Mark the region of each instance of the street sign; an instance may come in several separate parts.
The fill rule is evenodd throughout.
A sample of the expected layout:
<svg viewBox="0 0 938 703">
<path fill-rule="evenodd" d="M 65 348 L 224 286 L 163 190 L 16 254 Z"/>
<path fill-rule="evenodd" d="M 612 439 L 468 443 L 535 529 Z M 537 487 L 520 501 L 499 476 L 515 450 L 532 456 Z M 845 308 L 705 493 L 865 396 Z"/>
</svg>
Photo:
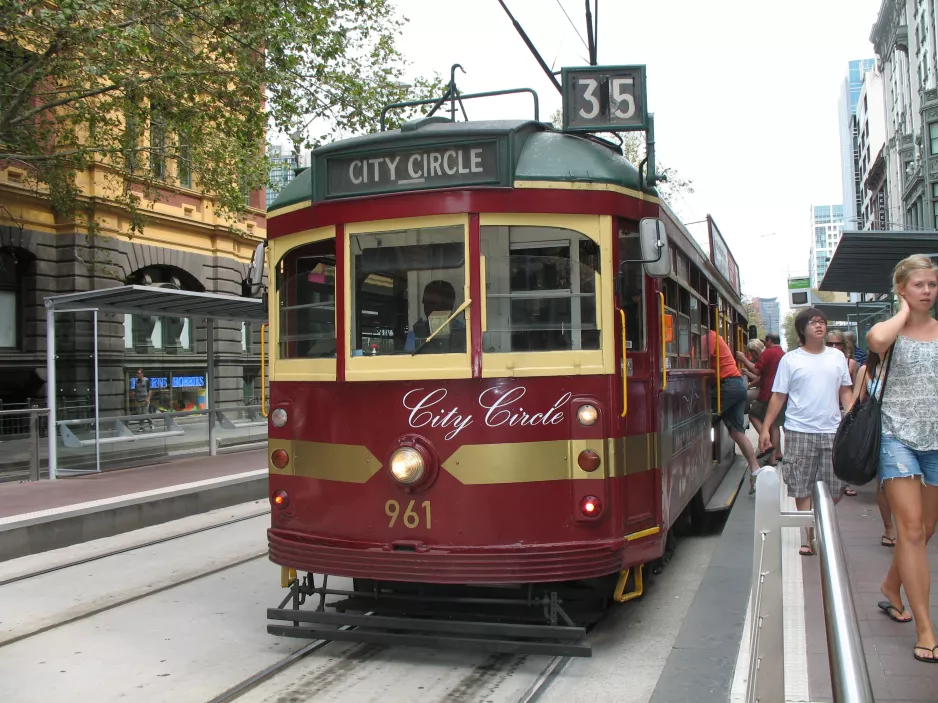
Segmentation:
<svg viewBox="0 0 938 703">
<path fill-rule="evenodd" d="M 810 279 L 806 277 L 788 277 L 789 304 L 790 308 L 805 307 L 810 304 Z"/>
<path fill-rule="evenodd" d="M 644 65 L 628 66 L 602 66 L 562 69 L 563 131 L 645 131 L 648 127 L 646 84 L 646 73 Z"/>
</svg>

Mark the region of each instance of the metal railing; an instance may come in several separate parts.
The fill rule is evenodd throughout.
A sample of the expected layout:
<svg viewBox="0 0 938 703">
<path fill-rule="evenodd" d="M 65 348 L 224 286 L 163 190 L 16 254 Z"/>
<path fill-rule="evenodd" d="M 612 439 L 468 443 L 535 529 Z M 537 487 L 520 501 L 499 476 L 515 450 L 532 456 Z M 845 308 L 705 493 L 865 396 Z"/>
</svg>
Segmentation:
<svg viewBox="0 0 938 703">
<path fill-rule="evenodd" d="M 822 592 L 827 638 L 828 653 L 834 703 L 875 703 L 847 572 L 846 560 L 834 511 L 834 504 L 826 484 L 818 481 L 813 492 L 813 512 L 801 511 L 786 512 L 781 509 L 779 475 L 772 467 L 765 467 L 756 479 L 754 552 L 750 609 L 749 670 L 746 691 L 746 703 L 785 703 L 781 529 L 786 528 L 814 528 L 820 561 Z"/>
<path fill-rule="evenodd" d="M 46 420 L 49 412 L 48 408 L 31 408 L 19 409 L 13 409 L 0 411 L 0 425 L 4 425 L 11 418 L 15 418 L 19 421 L 25 417 L 28 432 L 26 438 L 29 456 L 29 481 L 40 481 L 40 425 L 42 420 Z M 18 433 L 16 437 L 21 437 L 23 433 Z"/>
</svg>

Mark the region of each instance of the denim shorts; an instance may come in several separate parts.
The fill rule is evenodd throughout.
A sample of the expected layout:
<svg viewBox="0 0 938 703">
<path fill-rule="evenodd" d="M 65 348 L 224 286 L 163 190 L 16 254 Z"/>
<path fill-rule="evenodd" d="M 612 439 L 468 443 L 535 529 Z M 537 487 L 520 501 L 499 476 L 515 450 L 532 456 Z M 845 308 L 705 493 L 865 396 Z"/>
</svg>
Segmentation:
<svg viewBox="0 0 938 703">
<path fill-rule="evenodd" d="M 927 486 L 938 486 L 938 450 L 926 451 L 919 451 L 910 448 L 892 436 L 884 435 L 881 441 L 880 460 L 878 476 L 881 485 L 885 480 L 897 478 L 919 477 Z"/>
<path fill-rule="evenodd" d="M 721 417 L 723 422 L 730 431 L 745 432 L 745 417 L 747 401 L 747 392 L 745 384 L 740 377 L 736 376 L 721 380 L 721 402 L 722 410 Z M 711 406 L 715 411 L 717 407 L 715 390 L 711 390 Z"/>
</svg>

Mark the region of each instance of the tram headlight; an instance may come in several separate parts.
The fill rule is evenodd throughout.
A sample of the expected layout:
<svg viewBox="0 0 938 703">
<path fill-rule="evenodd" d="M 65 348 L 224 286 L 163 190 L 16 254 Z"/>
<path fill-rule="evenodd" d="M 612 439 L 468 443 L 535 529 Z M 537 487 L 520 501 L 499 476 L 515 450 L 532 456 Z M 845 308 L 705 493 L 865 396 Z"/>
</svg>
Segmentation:
<svg viewBox="0 0 938 703">
<path fill-rule="evenodd" d="M 288 419 L 288 415 L 286 410 L 282 408 L 275 408 L 270 414 L 270 422 L 274 427 L 281 428 L 287 424 Z"/>
<path fill-rule="evenodd" d="M 599 415 L 598 410 L 592 405 L 587 404 L 579 407 L 577 411 L 577 419 L 580 424 L 585 427 L 589 427 L 593 425 L 597 422 Z"/>
<path fill-rule="evenodd" d="M 390 459 L 390 471 L 396 481 L 406 486 L 410 486 L 420 481 L 426 473 L 426 462 L 420 452 L 410 447 L 401 447 L 393 452 Z"/>
</svg>

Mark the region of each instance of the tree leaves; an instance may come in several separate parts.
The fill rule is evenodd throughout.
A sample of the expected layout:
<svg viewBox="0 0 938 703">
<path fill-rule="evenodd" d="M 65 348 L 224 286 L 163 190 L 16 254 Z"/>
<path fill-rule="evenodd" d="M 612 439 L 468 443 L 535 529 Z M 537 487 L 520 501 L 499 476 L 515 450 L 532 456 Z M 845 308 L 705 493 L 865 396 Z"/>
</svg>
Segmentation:
<svg viewBox="0 0 938 703">
<path fill-rule="evenodd" d="M 56 210 L 64 217 L 74 217 L 82 194 L 75 177 L 93 166 L 110 178 L 106 197 L 134 211 L 141 188 L 151 195 L 164 186 L 176 187 L 193 172 L 194 186 L 215 196 L 221 214 L 236 215 L 246 210 L 245 192 L 266 186 L 269 169 L 264 147 L 268 127 L 288 133 L 305 124 L 322 141 L 377 129 L 379 112 L 384 103 L 427 97 L 442 92 L 440 77 L 411 81 L 412 87 L 403 86 L 405 63 L 394 43 L 402 25 L 388 0 L 124 0 L 106 3 L 93 0 L 18 0 L 0 9 L 0 159 L 24 162 L 37 189 L 49 192 Z M 158 123 L 162 136 L 150 128 Z"/>
</svg>

